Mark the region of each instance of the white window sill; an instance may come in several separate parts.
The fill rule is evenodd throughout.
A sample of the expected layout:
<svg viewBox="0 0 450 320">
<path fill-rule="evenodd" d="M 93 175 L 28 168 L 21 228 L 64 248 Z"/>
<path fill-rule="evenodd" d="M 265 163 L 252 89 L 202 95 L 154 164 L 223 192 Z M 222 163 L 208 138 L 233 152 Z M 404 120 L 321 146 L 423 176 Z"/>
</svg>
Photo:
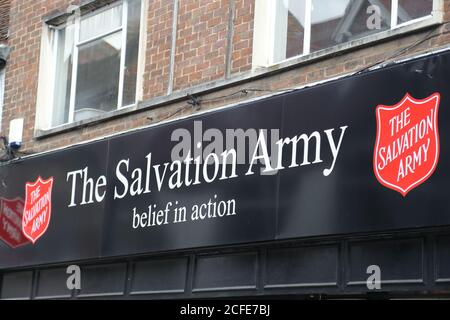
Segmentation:
<svg viewBox="0 0 450 320">
<path fill-rule="evenodd" d="M 72 130 L 81 128 L 116 118 L 124 115 L 130 113 L 140 110 L 138 104 L 134 104 L 118 108 L 117 110 L 106 112 L 103 114 L 86 119 L 60 125 L 47 129 L 36 129 L 34 133 L 34 138 L 39 139 L 65 132 Z"/>
<path fill-rule="evenodd" d="M 361 47 L 378 42 L 385 41 L 413 32 L 418 32 L 423 29 L 442 24 L 443 20 L 443 14 L 440 12 L 436 12 L 432 15 L 407 22 L 397 26 L 396 28 L 384 31 L 358 39 L 314 52 L 307 55 L 300 55 L 282 61 L 267 65 L 253 66 L 254 71 L 263 69 L 268 70 L 290 67 L 300 64 L 312 61 L 339 53 L 351 50 L 355 50 Z"/>
</svg>

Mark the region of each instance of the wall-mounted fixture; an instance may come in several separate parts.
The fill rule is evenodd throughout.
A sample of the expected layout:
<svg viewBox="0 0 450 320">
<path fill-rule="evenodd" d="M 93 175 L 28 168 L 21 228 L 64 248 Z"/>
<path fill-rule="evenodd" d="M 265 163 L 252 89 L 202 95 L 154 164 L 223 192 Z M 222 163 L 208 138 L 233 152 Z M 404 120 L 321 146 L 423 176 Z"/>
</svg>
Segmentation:
<svg viewBox="0 0 450 320">
<path fill-rule="evenodd" d="M 24 119 L 22 118 L 18 118 L 13 120 L 10 122 L 10 127 L 8 139 L 9 143 L 9 147 L 15 150 L 18 150 L 22 145 L 23 129 Z"/>
</svg>

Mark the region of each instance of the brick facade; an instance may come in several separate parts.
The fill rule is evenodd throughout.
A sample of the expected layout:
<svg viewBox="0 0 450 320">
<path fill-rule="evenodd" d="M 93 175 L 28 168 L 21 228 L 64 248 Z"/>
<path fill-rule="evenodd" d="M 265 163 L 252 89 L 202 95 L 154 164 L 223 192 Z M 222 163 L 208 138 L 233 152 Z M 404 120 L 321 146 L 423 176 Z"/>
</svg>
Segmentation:
<svg viewBox="0 0 450 320">
<path fill-rule="evenodd" d="M 175 60 L 174 89 L 181 89 L 207 81 L 211 81 L 225 77 L 226 46 L 227 42 L 229 11 L 229 1 L 225 0 L 215 0 L 211 1 L 207 0 L 198 1 L 190 0 L 181 0 L 178 24 Z"/>
<path fill-rule="evenodd" d="M 146 46 L 147 50 L 145 55 L 146 59 L 144 79 L 145 79 L 144 94 L 144 99 L 148 99 L 166 94 L 168 88 L 169 80 L 170 57 L 172 38 L 173 12 L 173 1 L 167 0 L 155 0 L 150 3 L 148 11 L 147 33 L 148 33 Z"/>
<path fill-rule="evenodd" d="M 273 90 L 291 88 L 358 70 L 389 58 L 400 49 L 405 48 L 432 34 L 432 38 L 417 45 L 403 53 L 403 57 L 447 46 L 450 38 L 450 0 L 444 0 L 444 24 L 434 27 L 434 33 L 430 33 L 430 29 L 414 31 L 404 36 L 389 39 L 361 48 L 348 50 L 337 55 L 302 64 L 295 67 L 226 88 L 214 90 L 214 83 L 235 76 L 251 75 L 253 31 L 255 0 L 178 0 L 176 47 L 172 48 L 172 33 L 174 6 L 174 0 L 150 0 L 148 5 L 145 63 L 143 78 L 143 101 L 151 101 L 156 98 L 169 97 L 171 61 L 171 51 L 175 51 L 173 70 L 173 89 L 174 93 L 197 86 L 210 84 L 212 89 L 204 98 L 218 97 L 246 88 Z M 10 120 L 22 116 L 25 120 L 23 150 L 30 153 L 44 151 L 151 124 L 161 120 L 197 112 L 188 106 L 186 100 L 169 103 L 157 108 L 145 109 L 87 126 L 79 127 L 50 136 L 37 139 L 35 135 L 35 115 L 43 18 L 55 12 L 63 12 L 74 1 L 62 0 L 55 1 L 43 0 L 11 0 L 10 34 L 8 41 L 11 51 L 6 73 L 5 103 L 2 122 L 3 135 L 7 134 Z M 202 104 L 201 109 L 209 109 L 248 99 L 256 95 L 262 95 L 268 92 L 251 92 Z"/>
<path fill-rule="evenodd" d="M 231 72 L 236 73 L 245 72 L 250 70 L 252 65 L 253 33 L 253 26 L 255 2 L 254 0 L 237 0 L 235 3 L 235 17 L 233 35 L 232 61 Z"/>
</svg>

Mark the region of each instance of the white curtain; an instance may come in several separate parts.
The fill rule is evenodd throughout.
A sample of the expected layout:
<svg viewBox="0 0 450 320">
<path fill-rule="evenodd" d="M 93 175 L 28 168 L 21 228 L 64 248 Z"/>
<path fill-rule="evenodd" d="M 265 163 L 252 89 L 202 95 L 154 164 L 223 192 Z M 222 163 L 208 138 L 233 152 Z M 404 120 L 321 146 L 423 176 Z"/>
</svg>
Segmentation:
<svg viewBox="0 0 450 320">
<path fill-rule="evenodd" d="M 99 35 L 104 34 L 116 29 L 122 25 L 122 5 L 120 5 L 104 11 L 87 18 L 81 20 L 80 29 L 80 42 L 90 39 Z"/>
<path fill-rule="evenodd" d="M 73 49 L 74 28 L 72 24 L 64 29 L 59 30 L 57 39 L 53 38 L 57 41 L 56 62 L 56 66 L 54 96 L 54 100 L 52 124 L 54 126 L 60 125 L 65 123 L 68 121 L 68 117 L 70 98 L 69 94 L 71 81 L 70 76 L 71 72 L 70 72 Z"/>
</svg>

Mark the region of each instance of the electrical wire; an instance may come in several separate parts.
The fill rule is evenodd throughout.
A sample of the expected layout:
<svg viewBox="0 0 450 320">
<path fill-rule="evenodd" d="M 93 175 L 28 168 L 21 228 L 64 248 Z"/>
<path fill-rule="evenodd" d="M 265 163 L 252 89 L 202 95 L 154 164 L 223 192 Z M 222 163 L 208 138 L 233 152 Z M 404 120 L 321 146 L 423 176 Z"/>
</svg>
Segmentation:
<svg viewBox="0 0 450 320">
<path fill-rule="evenodd" d="M 273 89 L 251 88 L 244 88 L 228 94 L 216 97 L 203 99 L 193 95 L 188 95 L 189 100 L 187 105 L 184 106 L 172 113 L 170 113 L 165 117 L 159 120 L 162 121 L 169 119 L 183 111 L 189 108 L 195 107 L 195 106 L 199 108 L 203 103 L 211 103 L 234 97 L 238 95 L 246 95 L 250 92 L 284 93 L 292 92 L 298 89 L 279 89 L 271 90 Z M 373 64 L 364 67 L 351 74 L 346 76 L 345 78 L 353 76 L 362 74 L 380 65 L 385 64 L 389 61 L 398 57 L 402 55 L 412 49 L 431 39 L 450 33 L 450 31 L 438 32 L 436 33 L 434 29 L 433 29 L 422 38 L 410 45 L 395 52 L 390 56 Z"/>
<path fill-rule="evenodd" d="M 421 39 L 409 46 L 401 49 L 397 51 L 392 55 L 386 58 L 371 65 L 365 67 L 359 70 L 352 74 L 352 76 L 354 75 L 358 75 L 370 70 L 371 69 L 382 64 L 384 64 L 388 61 L 396 58 L 427 41 L 436 37 L 444 35 L 450 33 L 450 31 L 440 32 L 433 34 L 436 30 L 432 30 L 422 39 Z"/>
</svg>

